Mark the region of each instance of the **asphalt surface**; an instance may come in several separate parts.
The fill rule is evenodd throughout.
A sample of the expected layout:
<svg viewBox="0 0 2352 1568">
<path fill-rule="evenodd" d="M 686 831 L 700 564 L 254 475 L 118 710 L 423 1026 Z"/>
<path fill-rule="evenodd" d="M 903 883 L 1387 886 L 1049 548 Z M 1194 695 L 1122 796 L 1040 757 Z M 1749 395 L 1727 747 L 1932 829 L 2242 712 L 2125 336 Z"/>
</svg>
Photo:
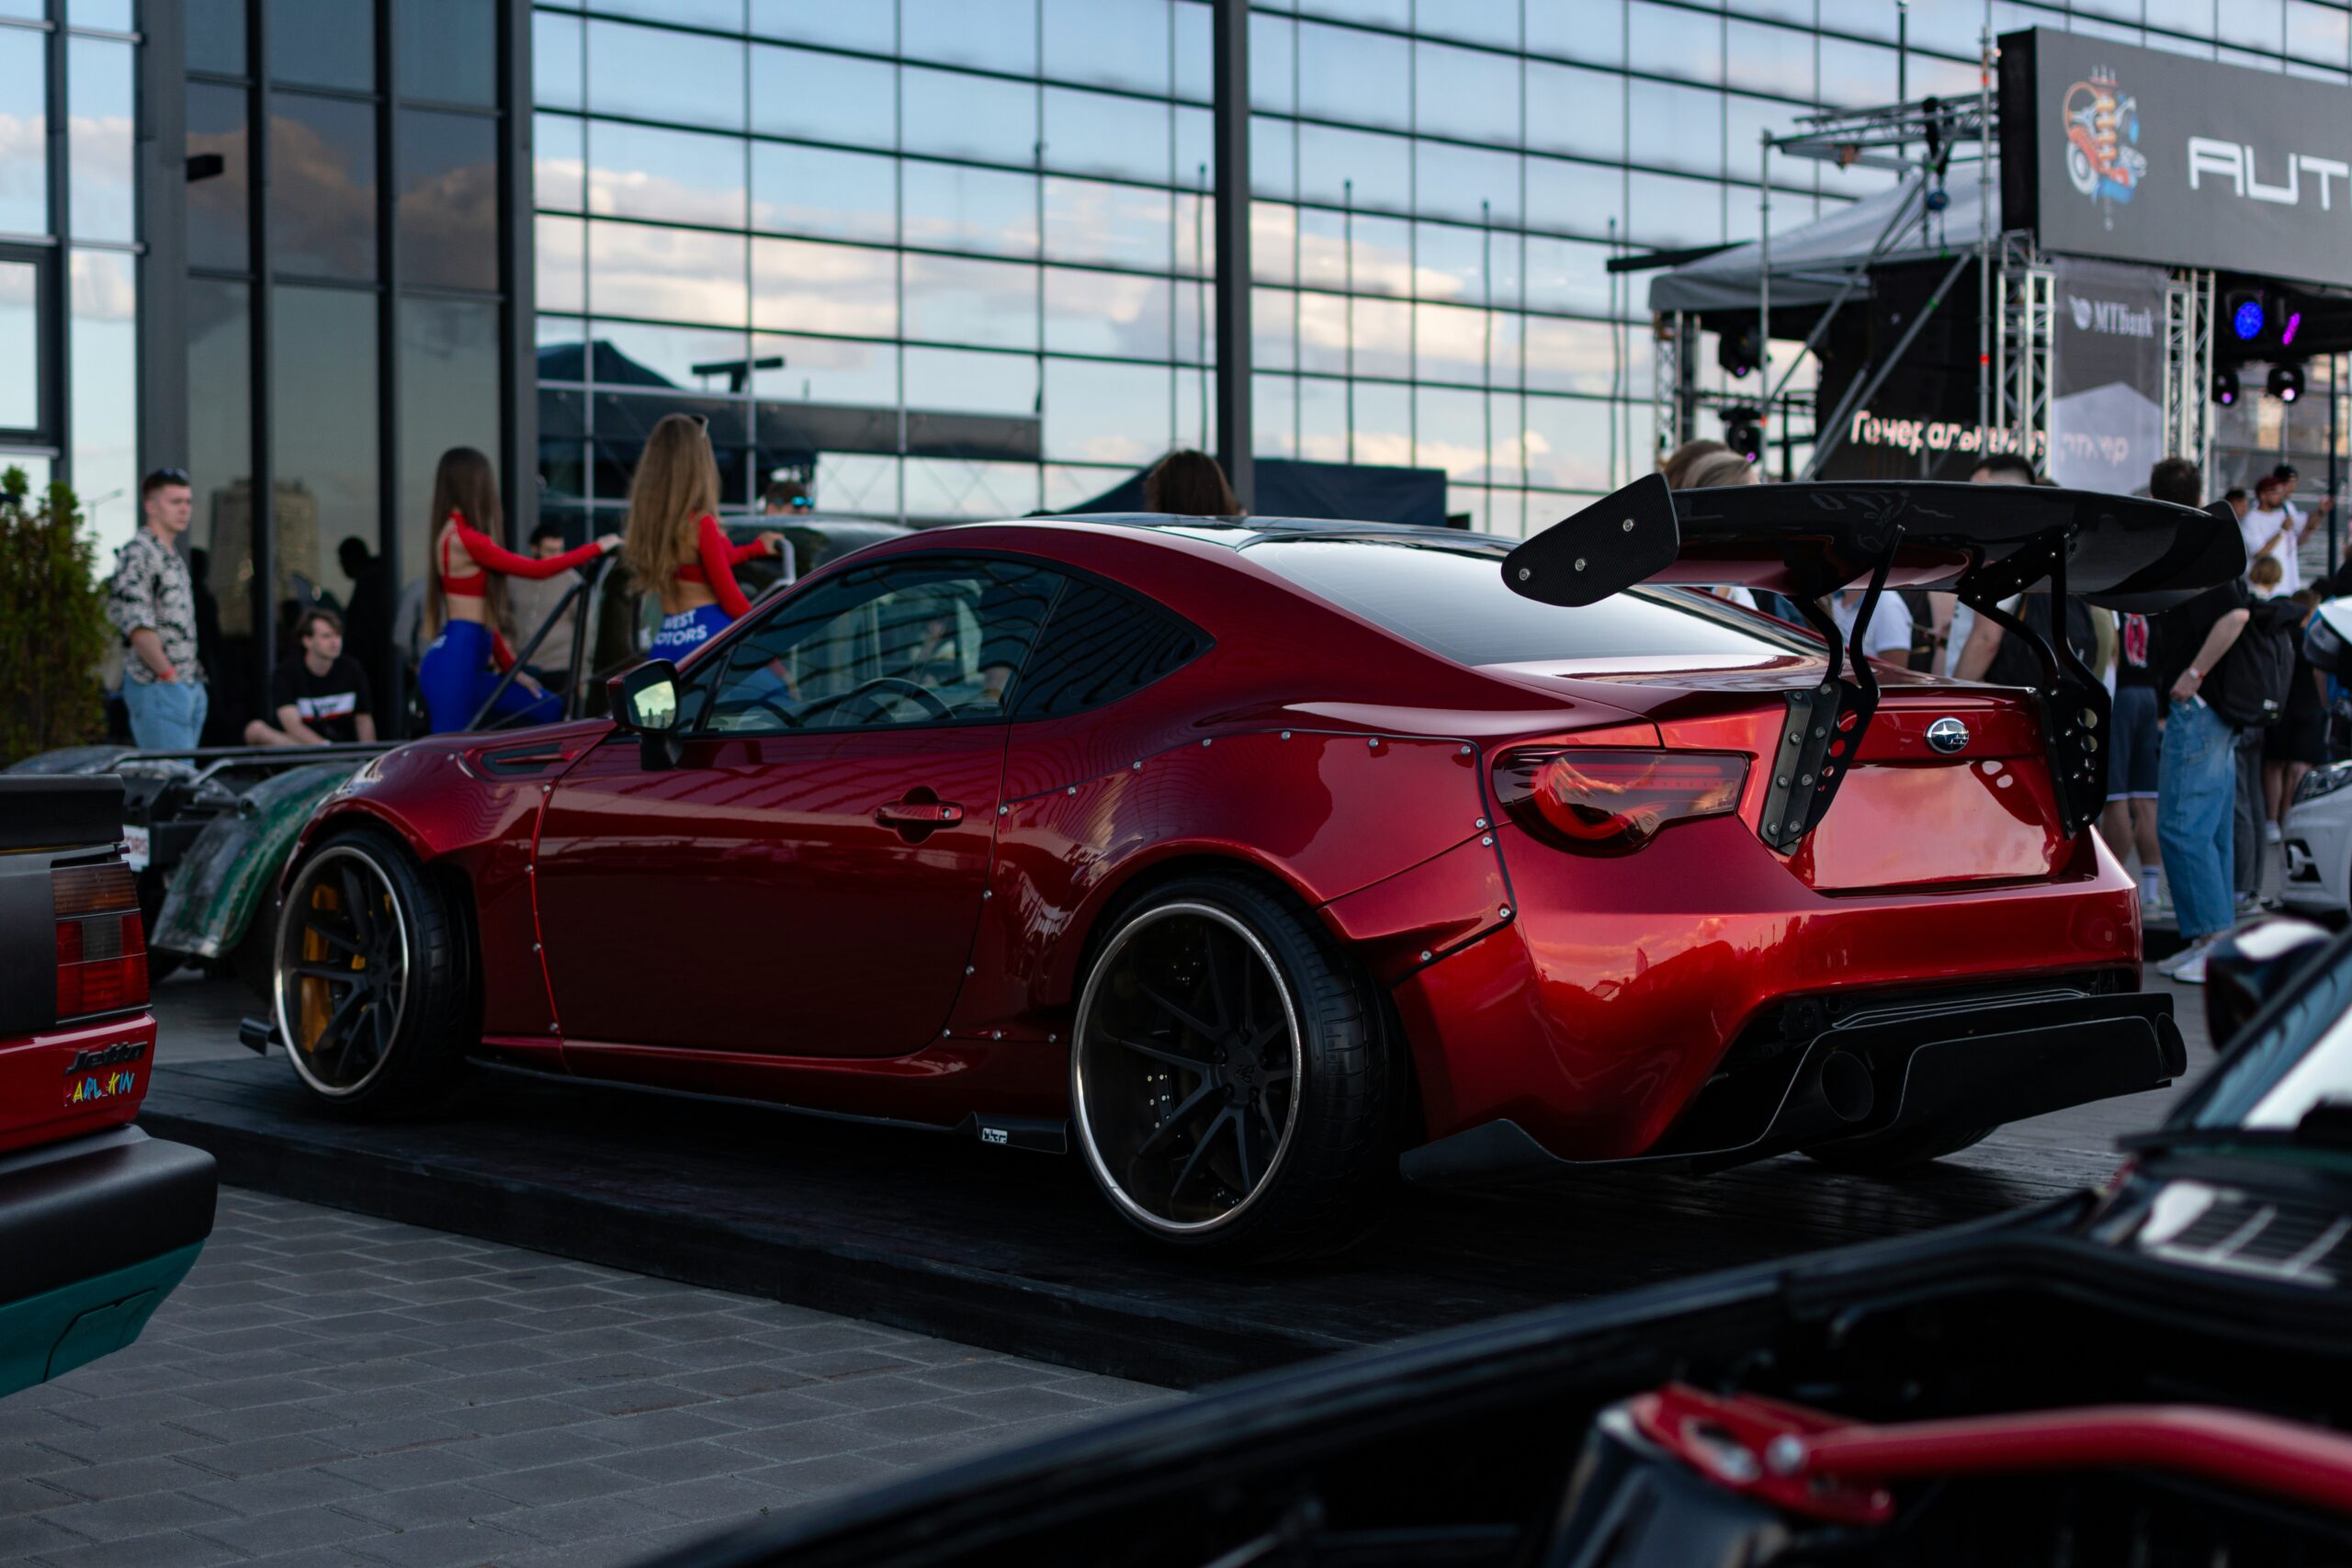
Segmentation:
<svg viewBox="0 0 2352 1568">
<path fill-rule="evenodd" d="M 264 1562 L 291 1568 L 626 1563 L 699 1535 L 968 1453 L 1141 1408 L 1166 1392 L 869 1322 L 232 1188 L 206 1255 L 135 1348 L 0 1404 L 0 1560 L 50 1567 Z M 1418 1195 L 1367 1250 L 1341 1267 L 1263 1280 L 1206 1276 L 1205 1293 L 1238 1313 L 1358 1314 L 1366 1331 L 1484 1312 L 1508 1280 L 1513 1303 L 1591 1294 L 1759 1257 L 1973 1217 L 2103 1179 L 2115 1166 L 2114 1137 L 2154 1122 L 2185 1086 L 2056 1113 L 2007 1128 L 1925 1177 L 1899 1183 L 1836 1176 L 1794 1157 L 1705 1179 L 1606 1180 L 1567 1197 Z M 1093 1200 L 1046 1158 L 1019 1160 L 891 1130 L 831 1127 L 789 1118 L 761 1126 L 811 1127 L 815 1164 L 850 1164 L 842 1185 L 807 1197 L 855 1209 L 879 1169 L 909 1165 L 908 1188 L 874 1196 L 888 1211 L 976 1178 L 1016 1242 L 1033 1199 L 1048 1210 L 1037 1230 L 1067 1229 Z M 456 1131 L 477 1143 L 521 1135 L 534 1117 L 573 1121 L 576 1136 L 640 1140 L 616 1157 L 707 1158 L 690 1129 L 646 1111 L 653 1101 L 564 1090 L 544 1103 L 494 1100 Z M 252 1077 L 232 1030 L 248 999 L 230 984 L 175 978 L 159 987 L 159 1086 L 181 1069 Z M 2193 1078 L 2213 1061 L 2195 989 L 2151 979 L 2177 995 Z M 1090 1270 L 1114 1282 L 1142 1256 L 1089 1245 Z"/>
</svg>

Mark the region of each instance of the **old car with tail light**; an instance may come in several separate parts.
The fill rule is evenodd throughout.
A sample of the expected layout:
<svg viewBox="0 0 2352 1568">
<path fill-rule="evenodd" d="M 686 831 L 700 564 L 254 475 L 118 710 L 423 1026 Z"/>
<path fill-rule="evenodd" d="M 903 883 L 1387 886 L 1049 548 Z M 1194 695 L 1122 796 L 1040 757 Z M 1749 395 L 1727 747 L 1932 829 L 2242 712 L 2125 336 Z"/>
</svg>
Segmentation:
<svg viewBox="0 0 2352 1568">
<path fill-rule="evenodd" d="M 122 784 L 113 778 L 0 778 L 0 1396 L 44 1381 L 130 1344 L 193 1265 L 211 1227 L 217 1182 L 210 1155 L 149 1137 L 132 1123 L 148 1089 L 157 1047 L 137 892 L 120 844 Z"/>
</svg>

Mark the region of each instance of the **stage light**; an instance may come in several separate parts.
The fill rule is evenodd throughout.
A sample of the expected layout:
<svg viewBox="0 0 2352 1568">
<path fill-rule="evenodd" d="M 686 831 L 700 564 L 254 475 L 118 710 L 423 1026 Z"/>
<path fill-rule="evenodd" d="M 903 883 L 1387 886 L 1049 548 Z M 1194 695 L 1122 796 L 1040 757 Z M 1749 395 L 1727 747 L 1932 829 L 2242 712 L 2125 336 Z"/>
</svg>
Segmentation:
<svg viewBox="0 0 2352 1568">
<path fill-rule="evenodd" d="M 2224 367 L 2214 374 L 2211 390 L 2211 399 L 2215 403 L 2224 406 L 2233 405 L 2239 398 L 2241 389 L 2239 378 L 2235 369 Z"/>
<path fill-rule="evenodd" d="M 1735 332 L 1724 332 L 1718 338 L 1717 360 L 1720 367 L 1735 379 L 1746 378 L 1760 363 L 1755 327 L 1750 325 Z"/>
<path fill-rule="evenodd" d="M 2304 372 L 2301 366 L 2282 365 L 2272 367 L 2267 378 L 2267 389 L 2268 393 L 2278 398 L 2282 402 L 2293 402 L 2299 399 L 2304 389 Z"/>
<path fill-rule="evenodd" d="M 2226 302 L 2233 333 L 2240 342 L 2253 342 L 2261 336 L 2267 322 L 2267 315 L 2259 291 L 2245 290 L 2233 292 L 2227 297 Z"/>
<path fill-rule="evenodd" d="M 1724 411 L 1725 444 L 1734 451 L 1751 462 L 1758 461 L 1763 449 L 1762 416 L 1759 410 L 1746 406 L 1736 406 Z"/>
</svg>

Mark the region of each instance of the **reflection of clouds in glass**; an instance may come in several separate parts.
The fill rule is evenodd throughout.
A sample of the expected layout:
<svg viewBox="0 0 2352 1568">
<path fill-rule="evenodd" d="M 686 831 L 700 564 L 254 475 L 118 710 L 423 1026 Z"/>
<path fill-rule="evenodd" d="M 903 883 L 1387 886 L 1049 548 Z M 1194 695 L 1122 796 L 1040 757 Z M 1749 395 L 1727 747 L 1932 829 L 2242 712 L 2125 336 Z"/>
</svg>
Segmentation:
<svg viewBox="0 0 2352 1568">
<path fill-rule="evenodd" d="M 616 222 L 593 222 L 589 225 L 590 293 L 597 312 L 718 324 L 740 324 L 747 320 L 744 238 Z"/>
<path fill-rule="evenodd" d="M 47 230 L 47 139 L 45 119 L 39 114 L 20 114 L 0 109 L 0 229 L 21 232 L 41 233 Z"/>
<path fill-rule="evenodd" d="M 1010 348 L 1032 348 L 1038 343 L 1037 269 L 1032 265 L 909 254 L 902 259 L 906 336 L 935 341 Z"/>
<path fill-rule="evenodd" d="M 120 252 L 75 251 L 70 258 L 68 293 L 73 318 L 68 378 L 74 482 L 102 555 L 108 555 L 131 535 L 137 518 L 137 294 L 133 257 Z"/>
<path fill-rule="evenodd" d="M 134 236 L 133 122 L 128 116 L 96 118 L 74 115 L 68 121 L 72 177 L 73 220 L 75 238 L 127 240 Z"/>
<path fill-rule="evenodd" d="M 756 239 L 752 242 L 752 322 L 758 327 L 802 330 L 854 336 L 889 336 L 898 331 L 895 258 L 888 252 L 793 241 Z M 602 294 L 602 259 L 599 263 L 599 308 L 609 308 Z"/>
<path fill-rule="evenodd" d="M 691 132 L 591 120 L 588 130 L 587 206 L 591 215 L 628 217 L 729 228 L 741 228 L 745 220 L 744 142 L 739 139 L 701 135 Z"/>
<path fill-rule="evenodd" d="M 406 283 L 492 290 L 499 287 L 497 249 L 498 174 L 493 163 L 476 163 L 408 179 L 398 201 L 399 241 L 405 265 Z"/>
<path fill-rule="evenodd" d="M 1166 279 L 1048 267 L 1046 276 L 1046 346 L 1064 352 L 1159 359 L 1170 355 L 1171 323 L 1170 285 Z"/>
<path fill-rule="evenodd" d="M 1168 267 L 1175 246 L 1168 193 L 1076 179 L 1047 177 L 1044 182 L 1046 254 L 1052 259 L 1093 262 L 1148 268 Z"/>
<path fill-rule="evenodd" d="M 539 215 L 535 220 L 536 304 L 542 311 L 580 310 L 585 308 L 584 254 L 584 225 L 581 220 Z"/>
<path fill-rule="evenodd" d="M 372 108 L 368 106 L 281 95 L 272 116 L 269 148 L 271 186 L 269 207 L 273 235 L 280 264 L 293 270 L 345 277 L 372 277 L 375 270 L 375 196 Z"/>
<path fill-rule="evenodd" d="M 961 167 L 911 160 L 901 164 L 901 220 L 905 243 L 910 244 L 1035 255 L 1038 246 L 1038 188 L 1035 175 Z"/>
<path fill-rule="evenodd" d="M 0 378 L 0 427 L 29 428 L 39 423 L 38 359 L 34 306 L 37 275 L 32 262 L 0 262 L 0 367 L 9 367 Z"/>
</svg>

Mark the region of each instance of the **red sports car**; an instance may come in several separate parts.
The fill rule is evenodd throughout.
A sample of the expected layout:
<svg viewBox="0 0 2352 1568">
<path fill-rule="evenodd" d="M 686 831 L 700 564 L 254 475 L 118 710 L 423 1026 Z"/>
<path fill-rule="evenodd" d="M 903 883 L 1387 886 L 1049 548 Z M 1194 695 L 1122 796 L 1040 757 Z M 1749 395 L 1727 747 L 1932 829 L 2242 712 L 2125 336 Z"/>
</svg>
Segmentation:
<svg viewBox="0 0 2352 1568">
<path fill-rule="evenodd" d="M 356 1112 L 428 1107 L 469 1062 L 958 1133 L 992 1144 L 1079 1152 L 1118 1212 L 1161 1241 L 1264 1258 L 1327 1251 L 1363 1233 L 1394 1174 L 1468 1180 L 1611 1160 L 1725 1165 L 1797 1147 L 1847 1168 L 1891 1168 L 1953 1151 L 2007 1119 L 2167 1082 L 2184 1064 L 2166 999 L 2140 993 L 2136 891 L 2097 840 L 2105 692 L 2002 602 L 2044 575 L 2097 601 L 2143 605 L 2231 575 L 2243 558 L 2232 524 L 2127 497 L 1946 485 L 1753 487 L 1675 495 L 1650 479 L 1522 545 L 1459 532 L 1369 525 L 1121 516 L 966 525 L 895 539 L 828 566 L 676 668 L 656 661 L 614 681 L 612 719 L 416 742 L 370 762 L 320 808 L 287 873 L 275 986 L 276 1033 L 318 1098 Z M 1934 681 L 1849 658 L 1818 598 L 1847 584 L 1948 583 L 2041 651 L 2050 680 L 2036 692 Z M 1741 581 L 1795 596 L 1815 634 L 1695 592 L 1639 581 Z"/>
</svg>

